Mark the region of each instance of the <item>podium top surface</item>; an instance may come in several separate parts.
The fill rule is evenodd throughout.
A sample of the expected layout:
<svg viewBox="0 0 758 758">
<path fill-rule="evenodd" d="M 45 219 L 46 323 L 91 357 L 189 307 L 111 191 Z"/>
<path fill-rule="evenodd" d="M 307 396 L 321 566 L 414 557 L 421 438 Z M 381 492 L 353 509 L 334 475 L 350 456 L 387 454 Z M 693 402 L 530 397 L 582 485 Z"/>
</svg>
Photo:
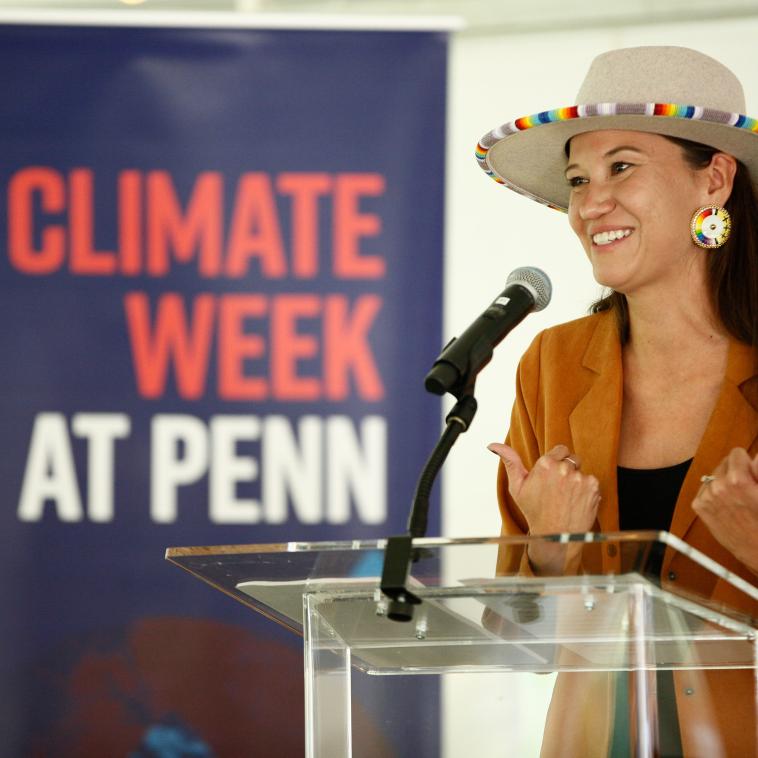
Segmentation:
<svg viewBox="0 0 758 758">
<path fill-rule="evenodd" d="M 552 535 L 547 537 L 427 538 L 413 540 L 417 560 L 412 563 L 406 587 L 422 600 L 415 622 L 409 625 L 382 618 L 387 603 L 379 588 L 387 539 L 168 548 L 166 559 L 273 620 L 300 634 L 315 617 L 335 635 L 365 654 L 354 657 L 370 670 L 396 666 L 395 659 L 385 653 L 424 640 L 449 662 L 451 646 L 460 650 L 510 643 L 509 667 L 516 667 L 512 650 L 534 649 L 535 641 L 554 646 L 557 641 L 590 642 L 595 652 L 605 646 L 617 651 L 620 642 L 634 636 L 656 641 L 660 658 L 691 665 L 694 656 L 714 656 L 699 643 L 719 642 L 718 657 L 727 652 L 726 642 L 738 640 L 747 644 L 730 654 L 743 665 L 755 665 L 755 631 L 758 614 L 758 588 L 667 532 L 626 532 L 601 534 Z M 553 576 L 532 576 L 523 555 L 530 544 L 538 540 L 553 543 L 553 549 L 565 552 L 565 570 Z M 549 660 L 542 669 L 531 660 L 522 662 L 529 670 L 554 670 L 555 660 Z M 633 618 L 635 608 L 645 608 L 644 632 Z M 434 667 L 434 655 L 427 654 L 429 666 Z"/>
</svg>

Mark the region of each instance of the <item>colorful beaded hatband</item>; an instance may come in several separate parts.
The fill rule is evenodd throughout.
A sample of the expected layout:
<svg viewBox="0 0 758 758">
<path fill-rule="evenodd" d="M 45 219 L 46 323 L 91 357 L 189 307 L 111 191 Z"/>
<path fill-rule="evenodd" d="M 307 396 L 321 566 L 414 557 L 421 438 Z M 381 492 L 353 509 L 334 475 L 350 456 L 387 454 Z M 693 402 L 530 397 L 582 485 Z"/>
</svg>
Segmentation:
<svg viewBox="0 0 758 758">
<path fill-rule="evenodd" d="M 485 134 L 477 145 L 476 157 L 481 168 L 494 180 L 525 196 L 556 209 L 566 211 L 570 189 L 563 175 L 566 162 L 565 145 L 572 136 L 584 132 L 613 129 L 651 132 L 700 142 L 730 153 L 746 164 L 756 182 L 758 175 L 758 120 L 744 115 L 744 96 L 737 78 L 719 62 L 688 48 L 643 47 L 614 51 L 595 58 L 578 98 L 586 102 L 607 93 L 623 97 L 627 91 L 640 96 L 649 84 L 650 94 L 675 93 L 701 97 L 702 105 L 685 105 L 668 102 L 601 101 L 544 111 L 509 122 Z M 666 79 L 667 64 L 673 70 L 672 83 Z"/>
</svg>

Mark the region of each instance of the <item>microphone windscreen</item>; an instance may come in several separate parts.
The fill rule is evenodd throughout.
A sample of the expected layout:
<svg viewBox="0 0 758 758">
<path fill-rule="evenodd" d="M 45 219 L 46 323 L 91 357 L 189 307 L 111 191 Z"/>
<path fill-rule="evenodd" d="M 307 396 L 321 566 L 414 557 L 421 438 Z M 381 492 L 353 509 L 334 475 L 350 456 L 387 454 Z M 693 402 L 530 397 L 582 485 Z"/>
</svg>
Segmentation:
<svg viewBox="0 0 758 758">
<path fill-rule="evenodd" d="M 520 267 L 511 272 L 507 279 L 506 284 L 518 284 L 525 286 L 533 292 L 535 300 L 533 311 L 539 311 L 545 308 L 549 304 L 552 294 L 552 286 L 549 278 L 541 269 L 534 267 Z"/>
</svg>

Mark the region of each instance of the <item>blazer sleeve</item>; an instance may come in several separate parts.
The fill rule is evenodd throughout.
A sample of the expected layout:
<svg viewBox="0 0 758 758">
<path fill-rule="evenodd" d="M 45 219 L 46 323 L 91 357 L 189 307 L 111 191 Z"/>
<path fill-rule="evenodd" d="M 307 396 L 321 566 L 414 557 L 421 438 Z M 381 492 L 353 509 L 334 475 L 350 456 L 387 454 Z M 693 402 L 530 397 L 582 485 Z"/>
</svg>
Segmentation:
<svg viewBox="0 0 758 758">
<path fill-rule="evenodd" d="M 537 423 L 540 403 L 540 357 L 544 332 L 535 339 L 520 361 L 517 372 L 516 389 L 516 396 L 512 412 L 510 426 L 505 442 L 518 453 L 527 469 L 531 469 L 544 451 Z M 505 467 L 501 462 L 499 466 L 497 484 L 498 500 L 502 522 L 501 534 L 505 536 L 517 536 L 529 534 L 526 520 L 508 492 L 508 479 Z M 502 547 L 499 553 L 497 569 L 499 574 L 532 573 L 523 548 Z"/>
</svg>

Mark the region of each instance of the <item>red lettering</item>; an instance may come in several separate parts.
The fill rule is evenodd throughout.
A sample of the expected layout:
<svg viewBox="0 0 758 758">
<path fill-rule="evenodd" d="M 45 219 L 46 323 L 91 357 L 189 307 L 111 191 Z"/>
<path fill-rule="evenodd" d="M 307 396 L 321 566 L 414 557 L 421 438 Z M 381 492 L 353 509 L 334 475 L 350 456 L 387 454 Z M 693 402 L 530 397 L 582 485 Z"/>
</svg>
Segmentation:
<svg viewBox="0 0 758 758">
<path fill-rule="evenodd" d="M 268 306 L 268 298 L 262 295 L 242 294 L 229 294 L 221 296 L 218 348 L 218 393 L 221 398 L 227 400 L 262 400 L 268 396 L 268 383 L 264 378 L 246 375 L 244 369 L 244 361 L 263 357 L 265 350 L 265 342 L 259 334 L 244 333 L 244 322 L 245 318 L 259 318 L 267 314 Z"/>
<path fill-rule="evenodd" d="M 314 358 L 318 353 L 318 340 L 312 335 L 298 334 L 297 329 L 297 319 L 317 316 L 321 310 L 320 298 L 315 295 L 278 295 L 273 301 L 271 324 L 271 343 L 273 347 L 271 359 L 271 373 L 273 396 L 279 400 L 298 401 L 317 400 L 321 395 L 320 381 L 313 377 L 302 377 L 297 375 L 297 362 L 301 359 Z"/>
<path fill-rule="evenodd" d="M 270 298 L 265 295 L 235 293 L 216 296 L 205 293 L 196 297 L 190 308 L 178 293 L 167 293 L 158 298 L 152 322 L 146 293 L 132 292 L 125 297 L 127 325 L 138 391 L 144 397 L 155 398 L 166 394 L 169 371 L 173 366 L 178 394 L 184 399 L 198 399 L 205 393 L 217 312 L 217 395 L 225 401 L 261 401 L 272 397 L 281 401 L 344 400 L 350 396 L 352 380 L 357 397 L 369 401 L 380 401 L 386 394 L 369 341 L 370 332 L 382 307 L 382 297 L 372 294 L 358 296 L 352 307 L 346 295 L 280 294 Z M 320 345 L 323 349 L 321 376 L 303 376 L 303 361 L 318 359 Z M 321 318 L 320 335 L 303 327 L 302 320 Z M 261 322 L 256 326 L 250 325 L 253 318 Z M 266 366 L 267 349 L 271 359 Z"/>
<path fill-rule="evenodd" d="M 132 292 L 125 296 L 125 311 L 137 386 L 140 395 L 150 398 L 157 398 L 165 393 L 169 366 L 173 365 L 179 396 L 185 399 L 196 399 L 204 393 L 210 352 L 214 319 L 215 299 L 211 294 L 201 294 L 195 298 L 189 325 L 182 296 L 176 293 L 165 293 L 159 297 L 152 328 L 150 322 L 149 305 L 146 293 Z"/>
<path fill-rule="evenodd" d="M 69 266 L 72 273 L 82 275 L 110 275 L 116 270 L 116 260 L 115 253 L 111 251 L 99 251 L 94 248 L 93 178 L 93 172 L 89 169 L 74 169 L 69 176 L 69 228 L 71 245 Z"/>
<path fill-rule="evenodd" d="M 245 173 L 239 180 L 228 243 L 226 270 L 227 275 L 234 277 L 242 277 L 248 274 L 249 258 L 257 256 L 260 260 L 261 273 L 268 278 L 280 278 L 286 275 L 286 260 L 270 177 L 263 173 Z"/>
<path fill-rule="evenodd" d="M 222 177 L 219 172 L 204 172 L 198 175 L 184 216 L 170 176 L 166 171 L 153 171 L 148 174 L 147 181 L 148 208 L 147 239 L 148 252 L 147 271 L 154 276 L 165 276 L 169 269 L 169 249 L 173 250 L 176 260 L 189 263 L 199 246 L 199 273 L 206 277 L 218 276 L 220 270 L 222 243 L 222 198 L 223 190 Z"/>
<path fill-rule="evenodd" d="M 384 389 L 367 337 L 375 318 L 382 306 L 382 299 L 379 295 L 366 294 L 358 297 L 351 314 L 347 297 L 340 295 L 329 296 L 326 301 L 324 331 L 324 384 L 326 396 L 332 400 L 344 400 L 349 394 L 348 375 L 351 371 L 354 376 L 357 394 L 365 400 L 378 401 L 384 397 Z"/>
<path fill-rule="evenodd" d="M 277 178 L 277 190 L 282 193 L 292 195 L 292 272 L 297 279 L 313 278 L 319 272 L 319 248 L 318 199 L 332 189 L 332 181 L 327 173 L 284 173 Z"/>
<path fill-rule="evenodd" d="M 227 236 L 225 238 L 224 178 L 219 171 L 198 173 L 187 197 L 180 198 L 169 171 L 122 170 L 117 176 L 116 197 L 117 239 L 113 250 L 97 249 L 95 173 L 87 168 L 72 169 L 67 178 L 47 167 L 30 167 L 17 172 L 10 180 L 8 191 L 8 255 L 15 269 L 32 274 L 51 274 L 63 267 L 67 254 L 70 271 L 76 275 L 105 276 L 168 276 L 173 265 L 195 262 L 200 275 L 207 278 L 248 276 L 254 264 L 263 279 L 281 279 L 289 275 L 297 279 L 312 279 L 320 275 L 324 254 L 332 257 L 332 275 L 342 279 L 380 279 L 386 274 L 386 260 L 381 253 L 362 250 L 363 239 L 379 236 L 383 227 L 379 214 L 360 210 L 365 200 L 385 193 L 385 177 L 375 173 L 287 172 L 273 176 L 262 171 L 242 174 L 236 187 Z M 285 250 L 279 208 L 288 198 L 291 250 Z M 45 214 L 67 213 L 68 225 L 50 223 Z M 322 228 L 321 218 L 331 211 L 331 229 Z M 324 248 L 331 241 L 331 249 L 325 253 Z"/>
<path fill-rule="evenodd" d="M 40 248 L 34 248 L 34 228 L 33 195 L 39 192 L 42 211 L 46 213 L 61 213 L 65 208 L 65 184 L 60 174 L 52 169 L 40 167 L 29 167 L 18 172 L 10 179 L 8 191 L 8 246 L 9 260 L 16 269 L 27 274 L 41 275 L 53 273 L 62 266 L 65 256 L 65 228 L 60 225 L 48 225 L 42 229 Z"/>
<path fill-rule="evenodd" d="M 376 214 L 359 213 L 359 201 L 361 196 L 377 196 L 383 194 L 385 187 L 384 177 L 377 174 L 338 174 L 336 181 L 333 212 L 334 242 L 333 272 L 336 276 L 345 279 L 378 279 L 385 275 L 385 261 L 380 255 L 361 253 L 359 243 L 361 237 L 378 235 L 381 230 L 381 220 Z"/>
<path fill-rule="evenodd" d="M 143 190 L 142 174 L 138 171 L 129 170 L 120 172 L 118 181 L 119 193 L 118 213 L 119 235 L 119 255 L 122 274 L 131 276 L 141 273 L 142 265 L 142 235 L 143 223 L 141 198 Z"/>
</svg>

